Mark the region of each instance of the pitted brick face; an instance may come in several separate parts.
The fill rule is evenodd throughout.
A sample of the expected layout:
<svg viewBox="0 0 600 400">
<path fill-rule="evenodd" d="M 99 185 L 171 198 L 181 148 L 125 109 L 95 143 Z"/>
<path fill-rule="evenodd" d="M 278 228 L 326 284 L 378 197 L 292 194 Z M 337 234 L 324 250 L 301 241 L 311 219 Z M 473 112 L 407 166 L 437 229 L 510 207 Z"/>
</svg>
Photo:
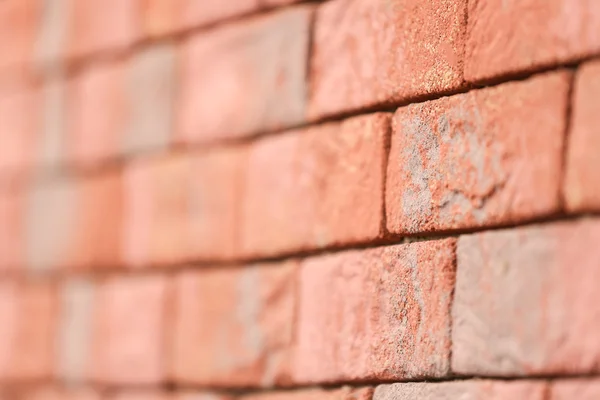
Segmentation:
<svg viewBox="0 0 600 400">
<path fill-rule="evenodd" d="M 288 391 L 253 394 L 239 397 L 242 400 L 371 400 L 373 389 L 368 387 L 360 388 L 344 387 L 330 390 L 320 389 L 301 389 L 292 391 Z"/>
<path fill-rule="evenodd" d="M 400 383 L 377 386 L 372 400 L 452 400 L 457 399 L 480 400 L 503 400 L 507 399 L 520 400 L 546 400 L 546 384 L 542 382 L 525 381 L 521 382 L 499 382 L 480 380 L 473 380 L 469 381 L 434 383 Z"/>
<path fill-rule="evenodd" d="M 505 224 L 552 214 L 558 211 L 560 184 L 556 177 L 560 174 L 565 127 L 562 117 L 566 105 L 569 86 L 569 73 L 561 72 L 536 77 L 523 82 L 507 84 L 401 108 L 394 114 L 392 144 L 388 165 L 386 195 L 387 227 L 392 233 L 411 234 Z"/>
</svg>

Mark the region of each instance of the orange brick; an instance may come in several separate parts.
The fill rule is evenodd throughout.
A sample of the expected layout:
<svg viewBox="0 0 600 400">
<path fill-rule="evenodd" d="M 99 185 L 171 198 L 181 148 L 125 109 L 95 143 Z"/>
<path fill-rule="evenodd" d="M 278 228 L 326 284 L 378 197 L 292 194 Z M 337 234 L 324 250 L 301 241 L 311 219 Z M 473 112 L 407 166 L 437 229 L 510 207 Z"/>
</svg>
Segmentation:
<svg viewBox="0 0 600 400">
<path fill-rule="evenodd" d="M 108 398 L 107 400 L 174 400 L 174 396 L 168 393 L 164 393 L 159 390 L 153 390 L 155 391 L 147 390 L 140 390 L 134 391 L 130 390 L 118 393 Z"/>
<path fill-rule="evenodd" d="M 23 227 L 22 220 L 24 215 L 22 192 L 3 187 L 0 190 L 0 272 L 14 270 L 22 265 L 23 261 Z"/>
<path fill-rule="evenodd" d="M 36 30 L 38 21 L 41 11 L 41 2 L 37 0 L 21 0 L 17 1 L 5 1 L 0 4 L 0 71 L 5 71 L 9 68 L 23 68 L 32 61 L 36 36 Z"/>
<path fill-rule="evenodd" d="M 469 0 L 468 37 L 466 48 L 465 78 L 470 81 L 484 81 L 504 75 L 533 70 L 554 64 L 567 62 L 596 53 L 600 50 L 600 3 L 596 1 L 540 0 L 507 1 L 503 0 Z"/>
<path fill-rule="evenodd" d="M 167 304 L 169 293 L 169 286 L 166 278 L 159 276 L 134 276 L 107 279 L 98 289 L 94 314 L 93 331 L 93 346 L 90 367 L 91 378 L 96 382 L 108 384 L 159 384 L 165 379 L 165 367 L 164 350 L 166 345 L 167 323 Z M 140 306 L 144 308 L 140 313 Z"/>
<path fill-rule="evenodd" d="M 600 93 L 600 62 L 596 61 L 591 63 L 584 64 L 577 73 L 572 111 L 571 130 L 568 141 L 567 165 L 565 193 L 567 208 L 571 211 L 590 211 L 600 209 L 600 159 L 597 154 L 600 149 L 600 118 L 597 105 L 597 97 Z"/>
<path fill-rule="evenodd" d="M 373 381 L 444 377 L 449 375 L 450 363 L 450 304 L 454 283 L 454 239 L 448 239 L 363 250 L 357 250 L 311 258 L 302 263 L 300 277 L 298 318 L 294 356 L 293 380 L 302 384 L 332 383 L 356 381 Z"/>
<path fill-rule="evenodd" d="M 518 400 L 546 400 L 546 383 L 527 381 L 518 381 L 512 382 L 477 380 L 466 380 L 464 381 L 435 383 L 431 382 L 407 383 L 399 383 L 377 386 L 372 400 L 411 400 L 415 399 L 424 400 L 458 399 L 487 400 L 503 400 L 507 399 Z"/>
<path fill-rule="evenodd" d="M 176 302 L 172 369 L 171 374 L 176 383 L 226 387 L 269 386 L 289 380 L 289 352 L 293 337 L 293 318 L 295 303 L 295 264 L 290 262 L 283 264 L 246 266 L 242 269 L 226 269 L 181 273 L 176 278 Z"/>
<path fill-rule="evenodd" d="M 249 162 L 243 206 L 242 245 L 245 255 L 277 255 L 286 252 L 371 241 L 380 237 L 383 222 L 383 188 L 386 148 L 390 127 L 388 114 L 374 114 L 291 132 L 275 137 L 268 137 L 253 144 L 249 151 Z"/>
<path fill-rule="evenodd" d="M 560 183 L 558 177 L 561 173 L 570 73 L 558 72 L 535 77 L 522 82 L 513 82 L 494 87 L 401 108 L 394 115 L 392 142 L 388 165 L 386 198 L 387 224 L 389 231 L 399 234 L 411 234 L 514 223 L 554 214 L 560 210 Z"/>
<path fill-rule="evenodd" d="M 306 96 L 305 82 L 311 9 L 307 7 L 299 7 L 248 20 L 191 37 L 182 47 L 181 87 L 178 104 L 177 134 L 181 142 L 202 142 L 250 135 L 270 130 L 296 125 L 304 121 Z"/>
<path fill-rule="evenodd" d="M 453 336 L 452 365 L 454 372 L 467 375 L 506 376 L 558 375 L 598 373 L 600 364 L 600 344 L 595 333 L 600 330 L 600 304 L 597 300 L 597 287 L 600 271 L 597 267 L 600 251 L 597 244 L 600 237 L 600 221 L 591 219 L 579 221 L 481 233 L 461 237 L 458 242 L 457 257 L 458 267 L 453 309 Z"/>
<path fill-rule="evenodd" d="M 219 0 L 204 0 L 200 2 L 193 0 L 182 0 L 182 11 L 179 23 L 185 27 L 190 28 L 195 26 L 202 25 L 233 17 L 237 15 L 242 15 L 258 9 L 262 0 L 230 0 L 225 3 Z"/>
<path fill-rule="evenodd" d="M 392 103 L 457 89 L 463 84 L 462 71 L 466 7 L 466 0 L 431 0 L 426 2 L 415 0 L 374 1 L 370 0 L 332 0 L 320 6 L 316 17 L 313 56 L 311 60 L 311 93 L 309 113 L 313 119 L 387 103 Z"/>
<path fill-rule="evenodd" d="M 304 389 L 282 392 L 277 392 L 261 393 L 242 396 L 239 398 L 242 400 L 371 400 L 373 391 L 371 388 L 358 388 L 342 387 L 344 388 L 331 390 L 317 389 Z"/>
<path fill-rule="evenodd" d="M 551 393 L 549 397 L 550 400 L 571 400 L 575 399 L 580 400 L 595 400 L 600 398 L 600 382 L 596 379 L 574 379 L 572 380 L 559 380 L 552 384 Z"/>
<path fill-rule="evenodd" d="M 19 400 L 101 400 L 102 398 L 96 391 L 81 389 L 63 390 L 48 388 L 42 388 L 28 391 L 22 396 L 18 397 Z"/>
</svg>

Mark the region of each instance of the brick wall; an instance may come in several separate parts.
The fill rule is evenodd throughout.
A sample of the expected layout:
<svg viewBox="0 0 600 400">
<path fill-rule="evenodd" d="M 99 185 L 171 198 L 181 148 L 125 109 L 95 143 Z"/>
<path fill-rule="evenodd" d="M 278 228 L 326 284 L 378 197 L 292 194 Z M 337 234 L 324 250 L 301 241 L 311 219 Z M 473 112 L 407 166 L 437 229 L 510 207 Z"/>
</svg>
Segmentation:
<svg viewBox="0 0 600 400">
<path fill-rule="evenodd" d="M 4 0 L 0 2 L 0 400 L 36 400 L 571 400 L 600 399 L 600 184 L 600 0 Z"/>
</svg>

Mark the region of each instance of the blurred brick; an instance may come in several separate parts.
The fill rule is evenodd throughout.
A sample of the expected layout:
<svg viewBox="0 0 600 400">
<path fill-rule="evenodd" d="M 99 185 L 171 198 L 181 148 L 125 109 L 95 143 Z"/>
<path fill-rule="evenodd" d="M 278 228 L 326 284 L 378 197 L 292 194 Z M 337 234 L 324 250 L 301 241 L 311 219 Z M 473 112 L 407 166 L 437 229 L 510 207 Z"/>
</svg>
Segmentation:
<svg viewBox="0 0 600 400">
<path fill-rule="evenodd" d="M 571 131 L 569 135 L 566 171 L 565 194 L 567 208 L 571 211 L 590 211 L 600 209 L 600 159 L 598 155 L 600 151 L 600 116 L 597 99 L 600 94 L 600 61 L 584 64 L 577 73 L 572 110 Z"/>
<path fill-rule="evenodd" d="M 591 219 L 580 221 L 488 232 L 463 236 L 458 241 L 458 270 L 453 312 L 453 369 L 456 373 L 471 375 L 512 376 L 551 375 L 598 373 L 600 364 L 600 344 L 596 334 L 600 329 L 600 304 L 597 300 L 597 283 L 600 278 L 599 260 L 600 221 Z"/>
<path fill-rule="evenodd" d="M 469 0 L 468 37 L 466 48 L 465 78 L 470 81 L 483 81 L 503 75 L 524 71 L 529 71 L 553 64 L 567 62 L 596 53 L 600 50 L 600 2 L 594 1 L 550 0 L 523 0 L 517 1 L 495 0 Z"/>
<path fill-rule="evenodd" d="M 70 80 L 68 88 L 68 142 L 68 159 L 71 164 L 75 164 L 80 167 L 95 165 L 110 158 L 114 158 L 118 154 L 119 144 L 122 139 L 126 118 L 126 111 L 127 103 L 124 85 L 125 79 L 125 73 L 123 65 L 118 62 L 101 63 L 91 63 L 80 71 Z"/>
<path fill-rule="evenodd" d="M 149 384 L 159 384 L 165 379 L 164 350 L 166 345 L 167 323 L 167 303 L 170 290 L 166 277 L 156 276 L 133 276 L 127 277 L 111 278 L 99 286 L 94 314 L 92 359 L 91 366 L 91 377 L 96 382 L 108 384 L 136 385 Z M 143 312 L 139 311 L 142 306 Z"/>
<path fill-rule="evenodd" d="M 377 386 L 372 400 L 440 400 L 447 399 L 490 400 L 546 400 L 545 392 L 546 386 L 544 382 L 522 381 L 509 382 L 503 381 L 467 380 L 466 381 L 446 382 L 437 383 L 431 382 L 407 383 L 399 383 Z"/>
<path fill-rule="evenodd" d="M 0 3 L 0 71 L 4 72 L 9 68 L 22 68 L 32 61 L 36 37 L 38 19 L 41 13 L 40 0 L 19 0 L 17 1 L 4 1 Z"/>
<path fill-rule="evenodd" d="M 173 395 L 169 393 L 164 393 L 160 390 L 138 390 L 136 391 L 132 390 L 120 392 L 108 398 L 107 400 L 175 400 Z"/>
<path fill-rule="evenodd" d="M 66 54 L 70 57 L 81 57 L 104 52 L 122 50 L 132 44 L 141 37 L 140 6 L 139 2 L 135 0 L 124 1 L 120 0 L 69 0 L 69 9 L 68 40 Z"/>
<path fill-rule="evenodd" d="M 454 283 L 454 239 L 446 239 L 364 250 L 357 250 L 306 259 L 302 265 L 300 279 L 298 321 L 294 362 L 294 381 L 304 384 L 434 378 L 448 376 L 450 367 L 450 305 Z"/>
<path fill-rule="evenodd" d="M 365 108 L 384 103 L 394 103 L 417 97 L 455 90 L 463 84 L 462 71 L 466 15 L 466 0 L 432 0 L 428 1 L 406 0 L 335 0 L 326 2 L 319 8 L 316 19 L 313 55 L 311 62 L 311 81 L 310 116 L 316 118 Z"/>
<path fill-rule="evenodd" d="M 290 132 L 253 143 L 249 151 L 249 161 L 243 206 L 242 245 L 244 253 L 248 255 L 277 255 L 287 252 L 369 241 L 379 238 L 382 233 L 383 215 L 383 188 L 386 148 L 390 127 L 388 114 L 374 114 L 352 118 L 339 123 L 332 123 Z"/>
<path fill-rule="evenodd" d="M 344 388 L 330 390 L 318 389 L 300 389 L 292 391 L 280 392 L 259 393 L 250 395 L 240 396 L 240 400 L 371 400 L 373 391 L 371 388 L 358 388 L 342 387 Z"/>
<path fill-rule="evenodd" d="M 579 379 L 575 380 L 562 380 L 557 381 L 552 384 L 551 393 L 548 400 L 595 400 L 600 399 L 600 381 L 596 379 Z"/>
<path fill-rule="evenodd" d="M 153 38 L 162 36 L 185 29 L 181 21 L 185 11 L 183 7 L 187 0 L 141 0 L 142 8 L 143 12 L 142 17 L 144 34 Z M 200 3 L 194 0 L 193 3 Z M 207 2 L 205 0 L 201 3 Z"/>
<path fill-rule="evenodd" d="M 63 390 L 55 389 L 42 388 L 27 391 L 23 396 L 18 397 L 18 400 L 101 400 L 102 398 L 97 392 L 85 389 L 67 389 Z"/>
<path fill-rule="evenodd" d="M 189 391 L 181 391 L 171 400 L 234 400 L 234 397 L 220 394 L 216 394 L 207 392 Z"/>
<path fill-rule="evenodd" d="M 62 286 L 61 291 L 60 326 L 59 335 L 57 344 L 58 348 L 57 362 L 56 366 L 57 370 L 56 375 L 64 382 L 68 384 L 79 384 L 86 379 L 85 372 L 91 362 L 92 332 L 95 301 L 95 287 L 91 281 L 80 278 L 68 279 Z"/>
<path fill-rule="evenodd" d="M 311 9 L 307 7 L 298 7 L 241 22 L 234 25 L 216 29 L 193 37 L 183 45 L 180 71 L 181 87 L 178 102 L 178 138 L 184 142 L 200 142 L 245 136 L 265 131 L 296 125 L 304 121 L 307 89 L 305 84 Z"/>
<path fill-rule="evenodd" d="M 42 106 L 41 125 L 39 136 L 39 145 L 36 143 L 38 150 L 34 163 L 37 169 L 55 170 L 63 166 L 65 159 L 65 143 L 68 138 L 65 135 L 65 127 L 67 115 L 66 102 L 66 87 L 64 75 L 56 75 L 46 81 L 43 86 L 41 93 Z"/>
<path fill-rule="evenodd" d="M 61 70 L 64 66 L 64 57 L 68 40 L 69 17 L 72 1 L 80 1 L 78 0 L 35 0 L 40 4 L 41 12 L 40 18 L 35 22 L 38 24 L 34 52 L 34 62 L 37 71 L 43 74 L 49 74 Z"/>
<path fill-rule="evenodd" d="M 24 242 L 22 218 L 24 217 L 23 199 L 22 192 L 2 187 L 0 191 L 0 273 L 6 271 L 15 270 L 23 265 L 23 256 Z"/>
<path fill-rule="evenodd" d="M 387 226 L 390 232 L 401 234 L 452 230 L 521 222 L 558 212 L 560 208 L 560 183 L 557 177 L 561 175 L 570 75 L 564 71 L 535 77 L 521 82 L 513 82 L 494 87 L 401 108 L 396 112 L 388 167 L 386 196 Z"/>
<path fill-rule="evenodd" d="M 134 267 L 145 267 L 157 264 L 170 264 L 199 259 L 230 259 L 236 248 L 238 185 L 241 172 L 241 154 L 236 148 L 195 154 L 177 155 L 134 163 L 125 171 L 124 256 L 127 265 Z"/>
<path fill-rule="evenodd" d="M 19 312 L 18 307 L 18 293 L 17 284 L 12 281 L 2 280 L 0 283 L 0 325 L 3 329 L 0 329 L 0 382 L 6 381 L 11 365 L 15 339 L 18 331 Z"/>
<path fill-rule="evenodd" d="M 247 266 L 242 269 L 224 269 L 182 273 L 176 277 L 176 305 L 175 314 L 172 377 L 177 384 L 188 384 L 222 387 L 272 386 L 289 380 L 289 352 L 293 337 L 293 323 L 295 303 L 295 263 L 289 262 L 281 264 Z"/>
</svg>

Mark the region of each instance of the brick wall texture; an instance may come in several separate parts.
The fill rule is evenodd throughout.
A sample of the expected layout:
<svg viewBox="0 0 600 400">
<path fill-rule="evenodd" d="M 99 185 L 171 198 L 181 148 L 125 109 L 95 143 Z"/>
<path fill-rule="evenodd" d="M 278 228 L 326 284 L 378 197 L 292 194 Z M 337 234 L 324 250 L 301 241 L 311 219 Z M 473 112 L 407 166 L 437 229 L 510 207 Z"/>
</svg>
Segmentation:
<svg viewBox="0 0 600 400">
<path fill-rule="evenodd" d="M 0 400 L 600 400 L 600 0 L 0 0 Z"/>
</svg>

